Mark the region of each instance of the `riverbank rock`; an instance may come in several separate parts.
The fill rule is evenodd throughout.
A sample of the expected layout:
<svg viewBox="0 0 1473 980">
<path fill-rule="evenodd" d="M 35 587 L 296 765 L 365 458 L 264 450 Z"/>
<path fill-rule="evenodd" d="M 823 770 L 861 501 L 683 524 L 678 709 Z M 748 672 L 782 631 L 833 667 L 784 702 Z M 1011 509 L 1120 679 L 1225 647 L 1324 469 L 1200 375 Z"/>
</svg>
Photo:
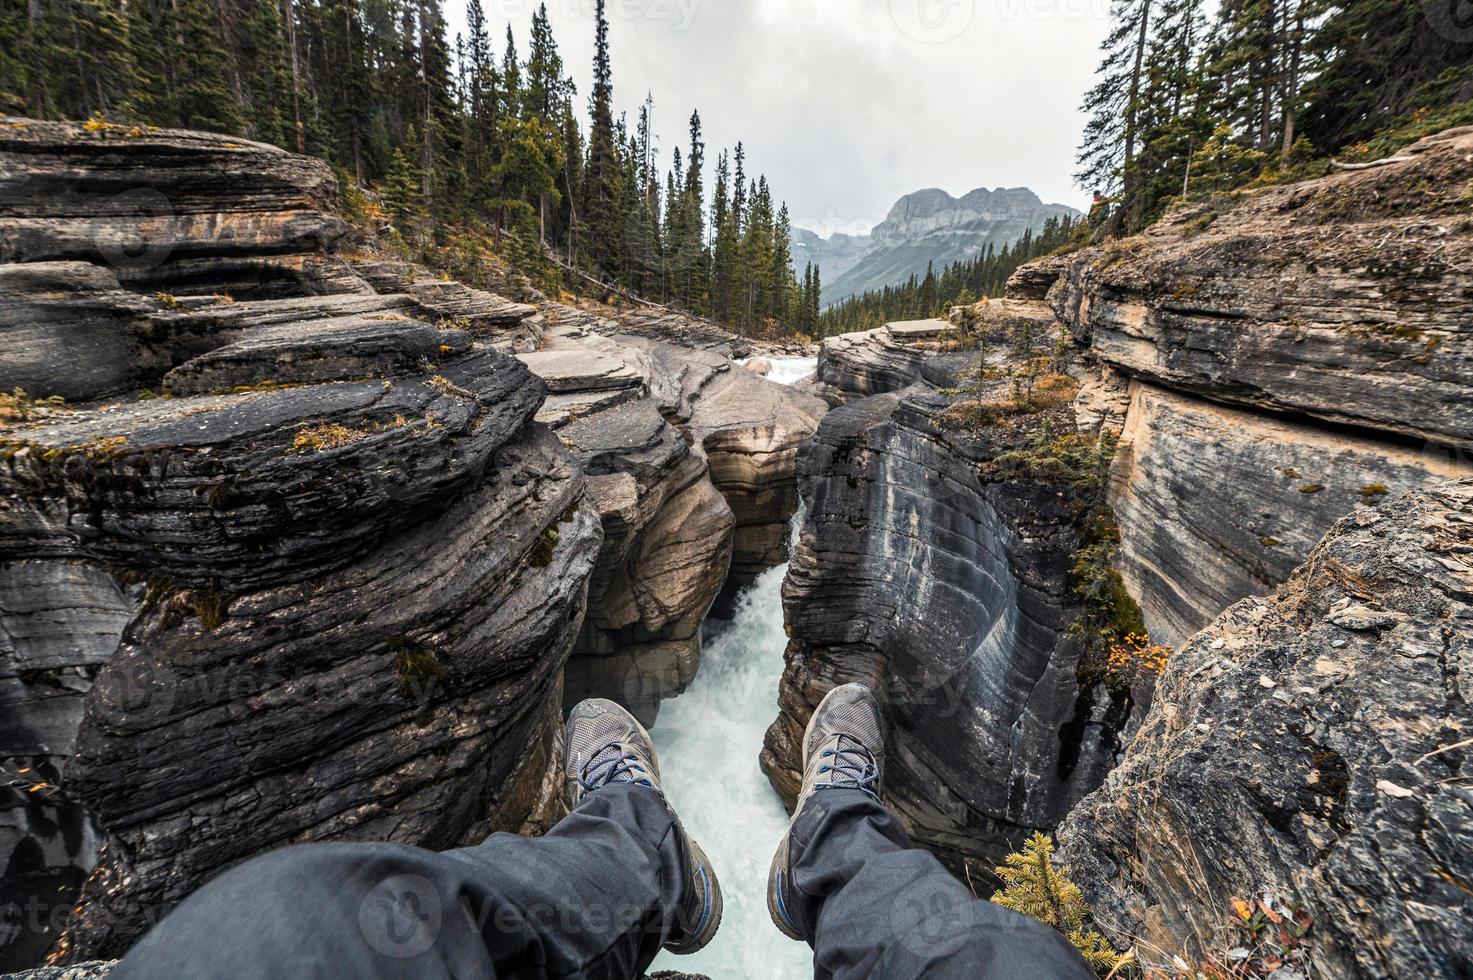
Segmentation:
<svg viewBox="0 0 1473 980">
<path fill-rule="evenodd" d="M 1403 496 L 1376 509 L 1359 509 L 1340 521 L 1275 593 L 1235 603 L 1173 656 L 1156 689 L 1154 704 L 1117 770 L 1072 812 L 1059 831 L 1061 850 L 1099 925 L 1121 944 L 1140 938 L 1168 952 L 1220 949 L 1235 899 L 1267 891 L 1301 904 L 1314 923 L 1310 939 L 1319 975 L 1339 977 L 1461 977 L 1473 970 L 1473 900 L 1465 883 L 1473 879 L 1473 801 L 1466 784 L 1473 720 L 1467 687 L 1473 648 L 1473 481 L 1466 480 Z"/>
<path fill-rule="evenodd" d="M 835 401 L 897 391 L 922 381 L 943 387 L 953 385 L 972 359 L 963 354 L 944 354 L 938 343 L 955 333 L 957 327 L 945 320 L 896 322 L 871 330 L 825 338 L 820 345 L 816 377 L 824 392 Z"/>
<path fill-rule="evenodd" d="M 590 612 L 568 671 L 565 698 L 569 704 L 588 696 L 612 697 L 651 723 L 662 699 L 681 692 L 694 677 L 700 661 L 701 624 L 718 595 L 732 594 L 766 568 L 786 560 L 784 527 L 797 506 L 795 467 L 797 448 L 817 426 L 824 404 L 739 370 L 724 353 L 686 348 L 621 332 L 623 319 L 593 318 L 558 308 L 548 312 L 554 324 L 540 350 L 519 356 L 552 390 L 539 416 L 582 461 L 602 517 L 606 541 L 590 589 Z"/>
<path fill-rule="evenodd" d="M 791 638 L 779 696 L 780 715 L 767 733 L 761 763 L 779 794 L 791 804 L 799 787 L 802 728 L 825 693 L 838 684 L 859 680 L 880 694 L 893 724 L 884 791 L 917 842 L 934 850 L 956 868 L 971 858 L 982 875 L 1032 830 L 1051 827 L 1102 778 L 1116 756 L 1127 707 L 1125 698 L 1081 677 L 1080 650 L 1065 633 L 1078 608 L 1070 596 L 1069 576 L 1084 504 L 1066 477 L 992 465 L 1007 454 L 1026 453 L 1043 425 L 1063 425 L 1068 409 L 975 430 L 946 413 L 953 400 L 919 387 L 851 402 L 829 414 L 798 458 L 806 517 L 784 588 L 784 610 Z"/>
<path fill-rule="evenodd" d="M 1464 296 L 1473 280 L 1473 236 L 1461 190 L 1473 176 L 1473 127 L 1425 138 L 1387 165 L 1244 193 L 1173 211 L 1139 236 L 1022 266 L 1009 282 L 1009 297 L 1029 303 L 1044 295 L 1091 365 L 1076 406 L 1080 429 L 1120 433 L 1113 497 L 1123 539 L 1118 566 L 1158 642 L 1180 644 L 1235 600 L 1279 585 L 1335 520 L 1357 506 L 1374 507 L 1405 492 L 1473 473 L 1473 343 Z"/>
<path fill-rule="evenodd" d="M 731 569 L 717 603 L 718 612 L 727 613 L 737 594 L 765 570 L 788 561 L 789 521 L 798 508 L 797 459 L 800 448 L 816 430 L 829 407 L 822 399 L 735 368 L 728 359 L 664 344 L 630 340 L 647 352 L 654 367 L 653 393 L 663 413 L 677 422 L 708 461 L 711 479 L 730 505 L 735 520 Z"/>
<path fill-rule="evenodd" d="M 441 848 L 476 842 L 495 829 L 536 831 L 555 816 L 563 668 L 579 633 L 602 536 L 598 507 L 577 459 L 536 420 L 547 386 L 499 346 L 536 312 L 416 280 L 384 296 L 328 249 L 341 222 L 327 213 L 337 182 L 322 163 L 219 136 L 28 123 L 0 130 L 0 201 L 20 218 L 0 236 L 0 309 L 7 313 L 0 386 L 35 385 L 5 402 L 0 462 L 0 759 L 13 778 L 0 799 L 0 855 L 7 908 L 42 924 L 38 929 L 7 919 L 2 964 L 31 965 L 58 939 L 62 961 L 118 955 L 169 907 L 220 870 L 263 850 L 305 840 L 385 840 Z M 118 185 L 158 195 L 173 209 L 163 214 L 110 196 Z M 116 260 L 158 246 L 146 269 Z"/>
</svg>

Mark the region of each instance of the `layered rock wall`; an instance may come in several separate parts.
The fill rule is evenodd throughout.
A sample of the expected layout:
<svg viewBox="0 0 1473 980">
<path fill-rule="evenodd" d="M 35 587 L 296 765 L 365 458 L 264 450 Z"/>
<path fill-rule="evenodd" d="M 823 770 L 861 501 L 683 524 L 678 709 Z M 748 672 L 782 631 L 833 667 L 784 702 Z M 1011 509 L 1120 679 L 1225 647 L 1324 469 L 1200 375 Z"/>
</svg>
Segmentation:
<svg viewBox="0 0 1473 980">
<path fill-rule="evenodd" d="M 1183 641 L 1236 599 L 1266 591 L 1282 581 L 1335 519 L 1357 506 L 1376 506 L 1407 491 L 1473 472 L 1473 344 L 1467 295 L 1473 279 L 1473 227 L 1467 220 L 1466 186 L 1473 176 L 1473 128 L 1424 139 L 1388 165 L 1260 191 L 1179 210 L 1134 238 L 1024 267 L 1009 286 L 1020 298 L 1035 297 L 1047 281 L 1051 306 L 1097 368 L 1078 401 L 1080 424 L 1123 433 L 1115 499 L 1124 538 L 1120 566 L 1155 638 L 1173 644 Z"/>
<path fill-rule="evenodd" d="M 613 697 L 651 723 L 662 699 L 683 691 L 699 667 L 702 622 L 719 595 L 732 595 L 764 569 L 785 561 L 783 528 L 797 506 L 795 468 L 796 447 L 815 429 L 825 404 L 737 369 L 723 352 L 696 350 L 618 332 L 624 321 L 589 317 L 565 308 L 548 311 L 553 324 L 540 350 L 520 356 L 553 390 L 539 415 L 583 461 L 602 519 L 606 542 L 591 586 L 590 613 L 567 673 L 566 699 L 570 704 L 586 696 Z"/>
<path fill-rule="evenodd" d="M 535 419 L 547 387 L 499 346 L 534 309 L 429 288 L 383 296 L 325 247 L 342 229 L 329 209 L 336 182 L 325 165 L 266 147 L 200 134 L 9 121 L 0 140 L 0 207 L 6 214 L 0 271 L 0 388 L 28 390 L 6 401 L 0 453 L 0 694 L 6 705 L 0 755 L 6 774 L 0 857 L 7 907 L 26 917 L 7 933 L 6 964 L 33 963 L 56 938 L 48 926 L 65 922 L 62 958 L 115 955 L 202 881 L 258 851 L 303 840 L 387 840 L 441 847 L 472 843 L 495 829 L 537 828 L 554 816 L 563 666 L 576 641 L 603 533 L 579 462 Z"/>
<path fill-rule="evenodd" d="M 964 355 L 948 357 L 940 354 L 937 341 L 954 331 L 947 321 L 930 320 L 885 325 L 873 330 L 825 338 L 820 347 L 816 376 L 818 382 L 838 400 L 897 391 L 922 381 L 942 386 L 952 384 L 969 361 Z"/>
<path fill-rule="evenodd" d="M 1143 949 L 1196 954 L 1227 948 L 1233 900 L 1269 892 L 1285 907 L 1298 902 L 1314 923 L 1309 938 L 1318 975 L 1357 978 L 1466 976 L 1473 964 L 1473 802 L 1467 786 L 1473 632 L 1473 480 L 1406 495 L 1377 509 L 1359 508 L 1339 522 L 1275 593 L 1235 603 L 1174 655 L 1156 688 L 1155 702 L 1119 767 L 1060 827 L 1061 850 L 1098 923 L 1122 946 L 1144 939 Z"/>
<path fill-rule="evenodd" d="M 950 400 L 917 388 L 853 402 L 831 413 L 799 456 L 806 518 L 784 589 L 784 607 L 791 637 L 780 693 L 781 714 L 768 732 L 761 762 L 777 790 L 791 804 L 800 783 L 802 729 L 822 696 L 835 685 L 859 680 L 881 693 L 893 725 L 886 775 L 886 799 L 900 812 L 914 838 L 955 863 L 969 857 L 988 869 L 1032 830 L 1051 827 L 1100 779 L 1114 758 L 1125 709 L 1121 698 L 1079 679 L 1079 650 L 1064 633 L 1076 610 L 1068 589 L 1079 503 L 1065 484 L 1027 478 L 1004 481 L 985 475 L 988 462 L 1031 443 L 1033 425 L 972 435 L 938 417 Z"/>
</svg>

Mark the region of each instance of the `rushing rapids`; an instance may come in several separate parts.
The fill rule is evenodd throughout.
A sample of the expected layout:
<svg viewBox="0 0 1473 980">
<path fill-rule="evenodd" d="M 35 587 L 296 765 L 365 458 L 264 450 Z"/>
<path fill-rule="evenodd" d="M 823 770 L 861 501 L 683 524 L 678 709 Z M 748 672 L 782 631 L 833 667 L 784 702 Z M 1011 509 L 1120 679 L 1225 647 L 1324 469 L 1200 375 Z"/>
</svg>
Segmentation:
<svg viewBox="0 0 1473 980">
<path fill-rule="evenodd" d="M 787 564 L 768 569 L 742 594 L 729 621 L 713 623 L 697 677 L 685 693 L 664 704 L 652 733 L 660 753 L 664 786 L 689 829 L 721 870 L 725 907 L 723 928 L 711 945 L 695 956 L 677 958 L 663 953 L 652 969 L 681 969 L 709 975 L 715 980 L 728 977 L 767 977 L 773 980 L 802 980 L 813 975 L 809 947 L 783 939 L 766 919 L 765 884 L 770 856 L 789 819 L 776 793 L 754 762 L 761 749 L 763 734 L 775 711 L 786 642 L 781 595 Z M 770 379 L 790 384 L 813 373 L 813 358 L 774 358 Z"/>
</svg>

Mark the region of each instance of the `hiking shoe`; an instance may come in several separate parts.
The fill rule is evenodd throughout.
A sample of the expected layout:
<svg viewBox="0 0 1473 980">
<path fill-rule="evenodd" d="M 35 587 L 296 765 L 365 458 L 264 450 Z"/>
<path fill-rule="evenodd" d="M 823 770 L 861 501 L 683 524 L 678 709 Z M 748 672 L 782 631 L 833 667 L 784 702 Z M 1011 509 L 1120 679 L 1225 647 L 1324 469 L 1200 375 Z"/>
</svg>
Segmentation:
<svg viewBox="0 0 1473 980">
<path fill-rule="evenodd" d="M 653 741 L 646 730 L 630 713 L 612 701 L 594 698 L 579 702 L 569 714 L 565 735 L 565 782 L 570 805 L 575 808 L 587 794 L 613 783 L 629 783 L 646 786 L 658 793 L 674 820 L 688 881 L 665 949 L 676 954 L 694 953 L 706 945 L 716 934 L 722 917 L 723 905 L 721 889 L 711 864 L 699 846 L 686 832 L 660 788 L 660 775 Z"/>
<path fill-rule="evenodd" d="M 879 800 L 884 756 L 883 726 L 878 703 L 870 690 L 861 684 L 849 683 L 832 689 L 816 709 L 806 728 L 803 743 L 804 779 L 787 832 L 781 841 L 770 866 L 767 893 L 767 903 L 771 919 L 786 936 L 801 941 L 806 939 L 789 910 L 795 907 L 790 860 L 790 843 L 792 830 L 806 802 L 821 791 L 837 788 L 858 789 Z"/>
</svg>

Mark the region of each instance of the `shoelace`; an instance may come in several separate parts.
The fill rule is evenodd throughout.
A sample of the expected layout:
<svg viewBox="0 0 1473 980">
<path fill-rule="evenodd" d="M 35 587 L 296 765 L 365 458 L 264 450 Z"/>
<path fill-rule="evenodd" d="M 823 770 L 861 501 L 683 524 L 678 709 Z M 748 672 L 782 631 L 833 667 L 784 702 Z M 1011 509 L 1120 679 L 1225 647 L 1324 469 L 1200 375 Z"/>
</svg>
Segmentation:
<svg viewBox="0 0 1473 980">
<path fill-rule="evenodd" d="M 653 783 L 648 777 L 647 772 L 640 763 L 639 756 L 629 751 L 623 743 L 614 742 L 606 745 L 595 753 L 580 769 L 578 779 L 585 792 L 593 791 L 612 782 L 628 782 L 653 787 Z"/>
<path fill-rule="evenodd" d="M 836 748 L 824 750 L 820 758 L 832 758 L 834 762 L 824 764 L 819 768 L 819 773 L 832 773 L 829 783 L 818 783 L 815 789 L 840 788 L 859 789 L 878 799 L 877 785 L 880 775 L 872 753 L 857 739 L 842 733 L 837 736 Z"/>
</svg>

